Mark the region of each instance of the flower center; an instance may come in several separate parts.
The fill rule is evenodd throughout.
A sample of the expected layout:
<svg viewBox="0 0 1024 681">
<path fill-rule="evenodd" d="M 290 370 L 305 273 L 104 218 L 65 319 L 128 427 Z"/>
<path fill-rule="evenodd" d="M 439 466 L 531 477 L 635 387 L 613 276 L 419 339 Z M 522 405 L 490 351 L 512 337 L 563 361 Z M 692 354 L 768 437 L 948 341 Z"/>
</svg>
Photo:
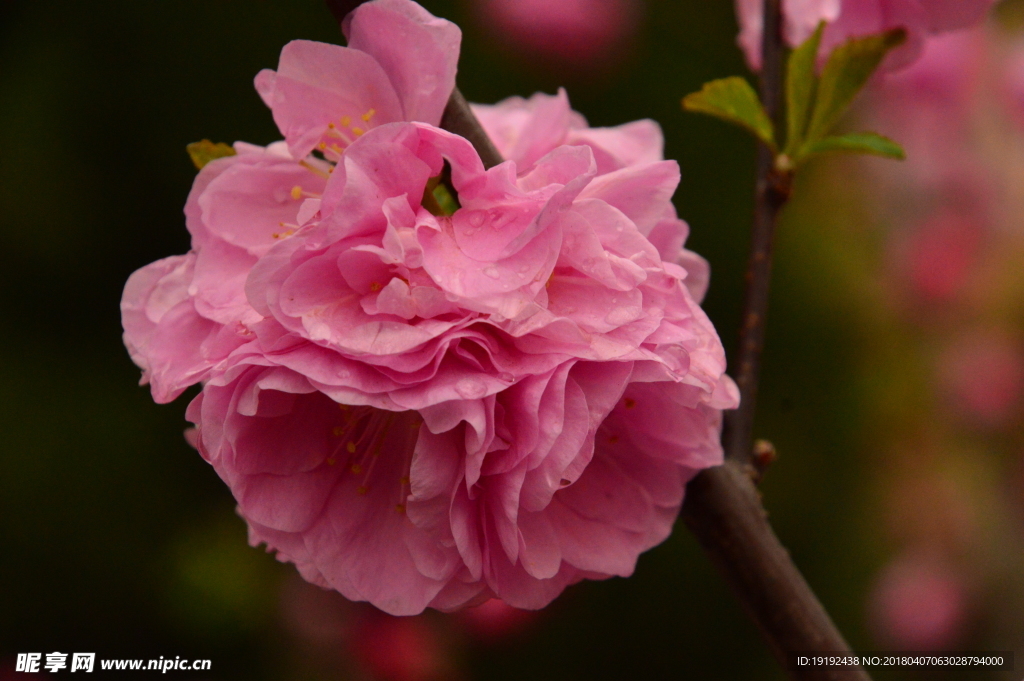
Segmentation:
<svg viewBox="0 0 1024 681">
<path fill-rule="evenodd" d="M 329 466 L 342 465 L 342 475 L 351 475 L 357 480 L 356 495 L 365 496 L 381 486 L 390 487 L 397 477 L 398 490 L 395 506 L 396 513 L 405 513 L 405 504 L 410 492 L 410 472 L 417 431 L 423 421 L 415 411 L 394 412 L 367 406 L 354 406 L 338 404 L 341 415 L 340 423 L 331 431 L 337 442 L 326 461 Z"/>
<path fill-rule="evenodd" d="M 333 162 L 339 161 L 345 149 L 366 132 L 369 123 L 376 113 L 375 109 L 371 108 L 359 117 L 362 122 L 362 128 L 359 124 L 354 125 L 350 116 L 343 116 L 336 122 L 332 121 L 328 124 L 328 128 L 317 148 L 323 153 L 324 157 Z"/>
</svg>

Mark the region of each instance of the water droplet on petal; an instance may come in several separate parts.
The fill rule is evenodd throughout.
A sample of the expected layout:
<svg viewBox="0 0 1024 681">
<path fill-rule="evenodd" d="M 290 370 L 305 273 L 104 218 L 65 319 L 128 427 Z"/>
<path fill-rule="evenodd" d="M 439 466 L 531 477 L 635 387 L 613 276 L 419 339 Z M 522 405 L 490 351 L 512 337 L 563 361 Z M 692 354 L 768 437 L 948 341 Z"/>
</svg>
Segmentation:
<svg viewBox="0 0 1024 681">
<path fill-rule="evenodd" d="M 459 380 L 455 385 L 455 389 L 458 394 L 467 399 L 477 399 L 483 396 L 486 392 L 486 387 L 484 383 L 478 380 L 467 378 Z"/>
</svg>

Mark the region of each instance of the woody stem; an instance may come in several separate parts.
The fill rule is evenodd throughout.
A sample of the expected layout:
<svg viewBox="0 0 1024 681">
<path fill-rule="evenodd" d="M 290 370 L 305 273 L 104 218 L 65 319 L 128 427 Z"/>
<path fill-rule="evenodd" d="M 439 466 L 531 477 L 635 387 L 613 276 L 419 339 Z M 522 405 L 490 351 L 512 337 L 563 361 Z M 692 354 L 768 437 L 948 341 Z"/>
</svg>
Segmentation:
<svg viewBox="0 0 1024 681">
<path fill-rule="evenodd" d="M 871 681 L 862 667 L 819 667 L 795 665 L 795 653 L 849 653 L 849 646 L 773 531 L 755 484 L 753 428 L 766 315 L 768 308 L 774 234 L 780 212 L 789 197 L 792 174 L 776 171 L 772 151 L 759 143 L 754 216 L 738 350 L 736 379 L 742 399 L 738 410 L 727 413 L 723 439 L 726 461 L 723 466 L 704 471 L 689 483 L 681 517 L 719 569 L 761 631 L 777 659 L 794 680 Z M 778 129 L 784 88 L 783 70 L 784 52 L 781 0 L 765 0 L 760 91 L 763 105 Z"/>
</svg>

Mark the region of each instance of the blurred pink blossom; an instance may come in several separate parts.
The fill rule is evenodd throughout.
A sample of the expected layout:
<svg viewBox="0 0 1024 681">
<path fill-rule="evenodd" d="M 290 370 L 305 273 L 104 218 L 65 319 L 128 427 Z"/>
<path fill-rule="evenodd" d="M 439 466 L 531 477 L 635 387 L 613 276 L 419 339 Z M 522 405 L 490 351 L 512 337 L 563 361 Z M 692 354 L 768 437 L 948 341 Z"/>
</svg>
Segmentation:
<svg viewBox="0 0 1024 681">
<path fill-rule="evenodd" d="M 1024 394 L 1024 349 L 1021 344 L 1004 332 L 990 330 L 969 332 L 954 340 L 940 357 L 939 380 L 950 404 L 972 422 L 991 427 L 1004 425 L 1021 416 L 1021 399 Z"/>
<path fill-rule="evenodd" d="M 414 617 L 395 617 L 378 611 L 366 609 L 360 611 L 355 622 L 351 639 L 348 644 L 351 655 L 368 676 L 376 681 L 438 681 L 452 678 L 446 649 L 439 633 L 424 616 Z"/>
<path fill-rule="evenodd" d="M 908 33 L 907 43 L 892 53 L 887 59 L 885 67 L 890 70 L 903 68 L 914 62 L 921 54 L 926 38 L 936 34 L 968 27 L 981 21 L 995 0 L 783 0 L 784 36 L 790 46 L 795 47 L 809 37 L 821 20 L 829 22 L 822 43 L 822 55 L 826 55 L 836 46 L 850 38 L 872 34 L 899 27 L 905 28 Z M 763 28 L 763 0 L 735 0 L 741 30 L 737 40 L 753 69 L 759 70 L 761 62 L 761 44 Z"/>
<path fill-rule="evenodd" d="M 871 164 L 872 171 L 883 178 L 882 186 L 897 220 L 905 224 L 920 223 L 922 214 L 930 216 L 903 241 L 913 242 L 910 251 L 934 251 L 939 257 L 937 272 L 928 274 L 926 257 L 918 269 L 925 278 L 941 279 L 948 274 L 959 275 L 945 281 L 954 287 L 968 273 L 962 268 L 975 262 L 978 251 L 990 230 L 1001 179 L 993 174 L 990 160 L 979 146 L 978 115 L 980 101 L 985 97 L 983 76 L 991 65 L 991 37 L 986 29 L 978 28 L 929 38 L 921 58 L 909 68 L 874 82 L 861 124 L 899 141 L 906 151 L 908 160 L 899 164 Z M 926 283 L 925 289 L 936 290 Z"/>
<path fill-rule="evenodd" d="M 572 582 L 632 573 L 638 554 L 667 538 L 679 510 L 685 482 L 704 467 L 720 463 L 720 410 L 737 404 L 719 339 L 698 305 L 708 282 L 706 262 L 682 248 L 688 231 L 670 202 L 680 176 L 677 164 L 660 160 L 661 134 L 650 123 L 589 131 L 561 97 L 500 104 L 488 122 L 515 137 L 508 161 L 487 171 L 468 141 L 425 123 L 390 122 L 417 117 L 434 120 L 454 60 L 437 58 L 425 86 L 420 68 L 457 34 L 408 0 L 374 0 L 347 21 L 352 49 L 292 42 L 277 73 L 263 71 L 256 83 L 287 140 L 263 148 L 236 143 L 237 155 L 211 162 L 199 173 L 185 210 L 194 251 L 147 266 L 130 278 L 123 301 L 125 340 L 159 401 L 171 399 L 192 382 L 205 385 L 188 409 L 200 451 L 231 488 L 252 540 L 294 563 L 306 579 L 394 614 L 415 614 L 430 606 L 448 610 L 496 597 L 520 608 L 542 608 Z M 427 184 L 447 165 L 460 206 L 451 216 L 440 211 Z M 533 104 L 557 108 L 560 117 L 534 116 Z M 368 105 L 364 130 L 349 113 Z M 381 77 L 354 51 L 376 56 Z M 410 34 L 396 44 L 395 24 Z M 349 80 L 363 100 L 349 100 Z"/>
<path fill-rule="evenodd" d="M 496 643 L 524 631 L 537 621 L 539 613 L 515 608 L 498 599 L 492 599 L 480 605 L 460 611 L 457 616 L 469 636 L 483 643 Z"/>
<path fill-rule="evenodd" d="M 927 304 L 943 303 L 952 300 L 964 287 L 977 264 L 983 239 L 984 228 L 972 216 L 964 215 L 951 211 L 943 211 L 913 230 L 896 244 L 897 257 L 894 269 L 905 278 L 913 294 Z"/>
<path fill-rule="evenodd" d="M 476 5 L 483 21 L 503 40 L 519 50 L 523 49 L 570 66 L 589 66 L 610 61 L 616 57 L 636 30 L 642 9 L 641 3 L 635 0 L 480 0 Z"/>
<path fill-rule="evenodd" d="M 1024 126 L 1024 43 L 1018 43 L 1008 56 L 1004 76 L 1004 90 L 1006 98 L 1006 106 L 1012 117 L 1019 125 Z"/>
<path fill-rule="evenodd" d="M 924 554 L 906 554 L 890 562 L 880 573 L 873 589 L 870 604 L 870 622 L 877 638 L 886 645 L 905 650 L 920 651 L 935 651 L 945 649 L 957 643 L 965 624 L 968 596 L 963 577 L 940 557 Z"/>
</svg>

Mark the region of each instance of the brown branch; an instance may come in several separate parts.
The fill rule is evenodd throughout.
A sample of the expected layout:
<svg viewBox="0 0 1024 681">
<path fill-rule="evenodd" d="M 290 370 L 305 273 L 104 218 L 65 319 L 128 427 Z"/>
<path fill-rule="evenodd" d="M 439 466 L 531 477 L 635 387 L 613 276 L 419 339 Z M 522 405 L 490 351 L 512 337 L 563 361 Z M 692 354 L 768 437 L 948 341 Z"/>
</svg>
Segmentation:
<svg viewBox="0 0 1024 681">
<path fill-rule="evenodd" d="M 849 653 L 850 648 L 772 530 L 754 482 L 761 475 L 766 460 L 774 457 L 774 449 L 768 454 L 763 446 L 754 451 L 753 428 L 765 324 L 768 307 L 774 234 L 778 217 L 790 194 L 791 174 L 777 171 L 771 150 L 760 143 L 757 152 L 757 175 L 754 216 L 739 345 L 736 378 L 741 394 L 741 407 L 727 414 L 723 441 L 727 462 L 722 466 L 704 471 L 689 483 L 681 517 L 724 576 L 764 636 L 776 658 L 795 680 L 871 681 L 861 667 L 833 667 L 795 666 L 794 653 Z M 761 89 L 762 104 L 779 129 L 783 89 L 783 53 L 781 0 L 764 0 Z"/>
<path fill-rule="evenodd" d="M 504 160 L 499 152 L 473 112 L 467 101 L 459 90 L 455 87 L 445 108 L 440 124 L 440 127 L 463 137 L 470 141 L 482 160 L 485 168 L 490 168 L 499 164 Z"/>
<path fill-rule="evenodd" d="M 792 678 L 802 681 L 870 681 L 870 677 L 859 667 L 795 666 L 794 653 L 850 654 L 848 645 L 773 531 L 753 480 L 752 469 L 728 460 L 725 465 L 705 470 L 688 484 L 682 518 L 738 597 L 746 611 L 760 629 L 775 657 Z"/>
<path fill-rule="evenodd" d="M 727 414 L 723 444 L 727 458 L 743 463 L 751 461 L 753 448 L 753 424 L 755 412 L 766 316 L 768 309 L 774 235 L 779 212 L 789 197 L 791 174 L 775 171 L 773 154 L 765 144 L 757 144 L 755 206 L 749 258 L 746 273 L 745 292 L 735 376 L 741 397 L 739 408 Z M 785 128 L 779 124 L 783 86 L 783 54 L 781 0 L 765 0 L 760 91 L 762 102 L 769 117 L 775 121 L 777 131 Z"/>
</svg>

